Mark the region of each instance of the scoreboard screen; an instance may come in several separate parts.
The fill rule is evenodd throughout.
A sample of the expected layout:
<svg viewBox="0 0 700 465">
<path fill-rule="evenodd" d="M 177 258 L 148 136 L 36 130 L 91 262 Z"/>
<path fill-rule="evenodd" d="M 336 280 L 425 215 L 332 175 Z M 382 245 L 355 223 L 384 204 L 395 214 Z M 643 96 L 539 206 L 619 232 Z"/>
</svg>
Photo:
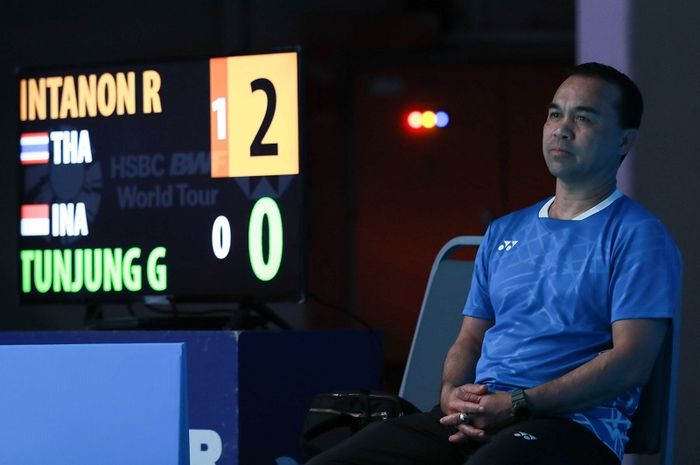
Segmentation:
<svg viewBox="0 0 700 465">
<path fill-rule="evenodd" d="M 75 302 L 139 300 L 147 296 L 167 296 L 186 299 L 248 301 L 297 301 L 303 298 L 302 190 L 299 145 L 298 51 L 149 64 L 22 71 L 19 76 L 19 115 L 18 158 L 20 178 L 19 213 L 19 293 L 21 302 Z"/>
</svg>

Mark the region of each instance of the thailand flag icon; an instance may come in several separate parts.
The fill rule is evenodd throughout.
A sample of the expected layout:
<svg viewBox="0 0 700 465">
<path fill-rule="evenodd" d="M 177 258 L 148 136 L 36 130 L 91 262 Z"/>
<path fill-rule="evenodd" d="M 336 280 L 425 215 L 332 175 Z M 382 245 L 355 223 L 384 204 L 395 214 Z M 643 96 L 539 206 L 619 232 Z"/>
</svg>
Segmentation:
<svg viewBox="0 0 700 465">
<path fill-rule="evenodd" d="M 28 204 L 21 206 L 20 232 L 21 236 L 46 236 L 50 234 L 50 229 L 49 204 Z"/>
<path fill-rule="evenodd" d="M 22 133 L 20 136 L 20 161 L 22 165 L 39 164 L 45 164 L 49 162 L 49 132 L 32 132 L 30 133 Z"/>
</svg>

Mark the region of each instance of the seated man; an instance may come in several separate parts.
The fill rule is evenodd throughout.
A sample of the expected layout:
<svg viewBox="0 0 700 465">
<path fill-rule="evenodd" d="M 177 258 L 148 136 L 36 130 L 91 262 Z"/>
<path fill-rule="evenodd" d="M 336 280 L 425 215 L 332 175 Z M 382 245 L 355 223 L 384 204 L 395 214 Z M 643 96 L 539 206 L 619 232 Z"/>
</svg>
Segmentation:
<svg viewBox="0 0 700 465">
<path fill-rule="evenodd" d="M 543 130 L 543 153 L 548 169 L 556 179 L 555 197 L 492 222 L 478 252 L 461 330 L 445 359 L 440 404 L 431 412 L 375 423 L 331 450 L 311 460 L 308 464 L 403 464 L 531 465 L 619 464 L 626 445 L 631 416 L 637 406 L 642 386 L 646 383 L 680 299 L 681 263 L 677 248 L 660 221 L 615 188 L 618 167 L 637 139 L 643 106 L 640 91 L 628 77 L 607 65 L 589 63 L 577 66 L 557 90 L 549 107 Z"/>
</svg>

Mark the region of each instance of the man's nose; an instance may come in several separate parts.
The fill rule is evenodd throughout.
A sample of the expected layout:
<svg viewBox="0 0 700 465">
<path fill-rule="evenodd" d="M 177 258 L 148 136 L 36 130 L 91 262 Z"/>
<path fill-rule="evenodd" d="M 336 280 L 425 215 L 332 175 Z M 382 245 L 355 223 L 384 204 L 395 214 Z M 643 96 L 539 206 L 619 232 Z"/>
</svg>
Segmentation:
<svg viewBox="0 0 700 465">
<path fill-rule="evenodd" d="M 564 122 L 556 128 L 553 132 L 553 136 L 560 139 L 569 140 L 573 138 L 573 133 L 566 123 Z"/>
</svg>

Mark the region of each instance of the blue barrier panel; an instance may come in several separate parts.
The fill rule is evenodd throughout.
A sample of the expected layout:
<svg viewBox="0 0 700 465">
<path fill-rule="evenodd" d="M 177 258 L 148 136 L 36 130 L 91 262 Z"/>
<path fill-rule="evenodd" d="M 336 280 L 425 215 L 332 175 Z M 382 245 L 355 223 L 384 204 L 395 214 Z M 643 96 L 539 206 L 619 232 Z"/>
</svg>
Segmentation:
<svg viewBox="0 0 700 465">
<path fill-rule="evenodd" d="M 70 344 L 66 345 L 44 345 L 0 346 L 0 365 L 2 372 L 0 387 L 0 464 L 44 465 L 49 464 L 93 465 L 186 465 L 189 461 L 188 451 L 184 344 Z"/>
<path fill-rule="evenodd" d="M 187 374 L 189 427 L 190 465 L 271 465 L 301 462 L 300 440 L 304 415 L 312 396 L 317 393 L 337 390 L 378 389 L 382 358 L 381 335 L 374 332 L 354 331 L 81 331 L 77 332 L 0 332 L 0 344 L 26 344 L 184 342 L 187 346 Z"/>
</svg>

